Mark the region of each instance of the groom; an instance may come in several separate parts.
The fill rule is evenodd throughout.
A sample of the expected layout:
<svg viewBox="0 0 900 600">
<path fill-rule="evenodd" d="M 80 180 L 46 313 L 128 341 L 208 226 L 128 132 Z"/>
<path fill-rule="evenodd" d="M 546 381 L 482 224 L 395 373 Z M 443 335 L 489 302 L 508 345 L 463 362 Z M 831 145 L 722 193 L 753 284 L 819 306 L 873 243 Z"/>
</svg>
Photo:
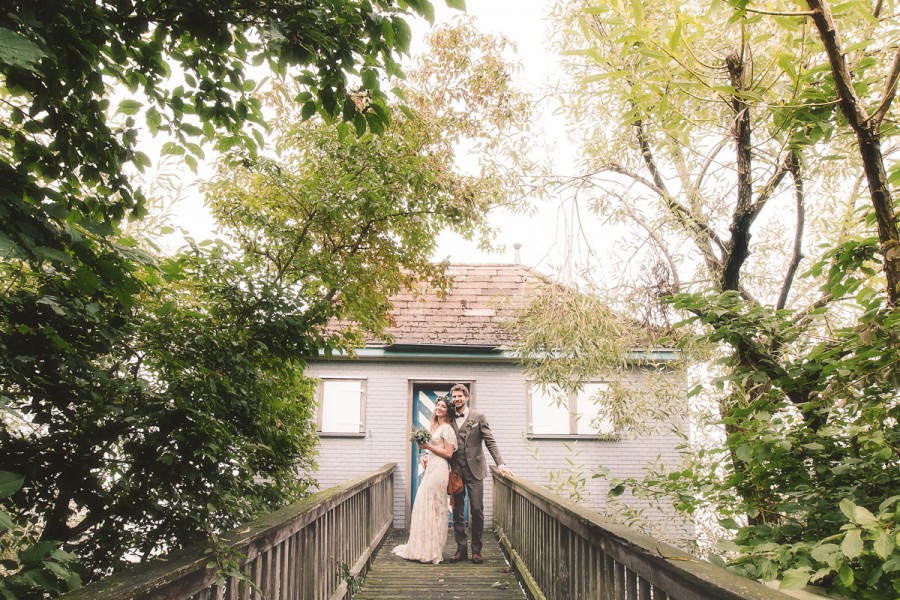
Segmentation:
<svg viewBox="0 0 900 600">
<path fill-rule="evenodd" d="M 472 410 L 468 407 L 469 391 L 465 385 L 457 384 L 451 388 L 451 399 L 456 411 L 456 418 L 449 420 L 457 436 L 457 449 L 453 456 L 453 461 L 461 473 L 464 484 L 464 491 L 454 495 L 453 520 L 457 551 L 450 562 L 459 562 L 467 559 L 467 537 L 464 519 L 464 507 L 465 491 L 468 491 L 471 524 L 472 546 L 472 563 L 482 564 L 482 537 L 484 528 L 483 481 L 488 472 L 482 445 L 486 446 L 502 475 L 512 475 L 511 471 L 506 467 L 485 416 L 480 412 Z"/>
</svg>

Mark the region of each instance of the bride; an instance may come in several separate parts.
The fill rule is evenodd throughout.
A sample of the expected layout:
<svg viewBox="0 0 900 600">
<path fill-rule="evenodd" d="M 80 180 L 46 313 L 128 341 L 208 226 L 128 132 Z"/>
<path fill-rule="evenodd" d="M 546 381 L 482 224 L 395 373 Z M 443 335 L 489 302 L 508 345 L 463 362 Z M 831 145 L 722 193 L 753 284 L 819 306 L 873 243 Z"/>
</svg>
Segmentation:
<svg viewBox="0 0 900 600">
<path fill-rule="evenodd" d="M 442 551 L 448 535 L 448 516 L 447 489 L 449 474 L 449 466 L 448 461 L 457 447 L 456 435 L 448 421 L 448 403 L 442 399 L 436 402 L 431 421 L 431 442 L 420 445 L 420 449 L 428 450 L 430 456 L 427 460 L 425 473 L 418 489 L 412 512 L 410 527 L 410 536 L 407 543 L 396 547 L 391 551 L 400 557 L 421 562 L 439 564 L 442 559 Z"/>
</svg>

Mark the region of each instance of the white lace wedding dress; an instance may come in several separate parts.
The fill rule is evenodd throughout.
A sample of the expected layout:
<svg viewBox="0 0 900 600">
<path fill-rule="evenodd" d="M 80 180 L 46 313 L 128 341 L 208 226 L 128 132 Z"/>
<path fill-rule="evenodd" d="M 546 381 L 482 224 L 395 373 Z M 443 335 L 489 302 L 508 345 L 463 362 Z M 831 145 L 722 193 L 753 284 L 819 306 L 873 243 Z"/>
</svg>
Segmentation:
<svg viewBox="0 0 900 600">
<path fill-rule="evenodd" d="M 449 475 L 448 460 L 429 452 L 427 467 L 417 491 L 410 524 L 410 537 L 406 544 L 395 547 L 391 552 L 403 558 L 423 562 L 440 563 L 442 559 L 442 551 L 448 535 L 448 502 L 447 487 Z M 446 439 L 453 448 L 457 447 L 456 435 L 450 425 L 445 423 L 439 426 L 432 434 L 431 444 L 442 448 Z"/>
</svg>

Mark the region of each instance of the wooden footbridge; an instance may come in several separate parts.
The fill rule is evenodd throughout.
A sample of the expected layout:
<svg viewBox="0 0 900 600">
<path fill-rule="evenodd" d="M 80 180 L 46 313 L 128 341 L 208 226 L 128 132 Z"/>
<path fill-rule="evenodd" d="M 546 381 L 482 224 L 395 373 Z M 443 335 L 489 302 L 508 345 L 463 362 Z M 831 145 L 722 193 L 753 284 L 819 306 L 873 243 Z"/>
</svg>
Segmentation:
<svg viewBox="0 0 900 600">
<path fill-rule="evenodd" d="M 405 560 L 390 553 L 390 549 L 406 541 L 409 532 L 404 530 L 393 530 L 388 536 L 359 592 L 353 595 L 353 600 L 407 600 L 411 599 L 444 600 L 468 599 L 475 600 L 524 600 L 525 596 L 510 565 L 505 558 L 496 537 L 489 532 L 485 533 L 482 564 L 475 565 L 468 561 L 458 563 L 444 562 L 437 565 L 420 563 Z M 445 559 L 454 556 L 456 545 L 450 530 L 444 552 Z"/>
<path fill-rule="evenodd" d="M 406 538 L 406 532 L 393 530 L 393 493 L 395 465 L 387 465 L 378 471 L 319 493 L 222 536 L 241 566 L 229 573 L 215 567 L 217 557 L 206 553 L 206 543 L 118 574 L 63 596 L 65 600 L 326 600 L 458 599 L 503 600 L 526 597 L 538 600 L 789 600 L 788 596 L 731 573 L 625 527 L 609 523 L 598 514 L 559 497 L 527 481 L 493 472 L 493 530 L 485 533 L 484 564 L 467 563 L 429 565 L 405 561 L 391 554 L 389 549 Z M 444 552 L 448 559 L 454 551 L 451 534 Z"/>
</svg>

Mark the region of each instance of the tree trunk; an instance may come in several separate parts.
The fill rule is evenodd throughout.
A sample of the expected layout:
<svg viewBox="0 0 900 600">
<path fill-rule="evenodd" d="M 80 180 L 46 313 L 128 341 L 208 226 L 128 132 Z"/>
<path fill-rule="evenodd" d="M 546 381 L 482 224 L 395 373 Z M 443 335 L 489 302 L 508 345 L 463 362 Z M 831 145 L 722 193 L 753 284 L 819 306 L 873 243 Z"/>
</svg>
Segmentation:
<svg viewBox="0 0 900 600">
<path fill-rule="evenodd" d="M 890 303 L 896 307 L 900 294 L 900 234 L 898 230 L 882 154 L 878 119 L 868 116 L 852 85 L 852 76 L 845 59 L 846 55 L 829 7 L 821 0 L 807 0 L 807 4 L 812 11 L 812 16 L 828 56 L 838 94 L 839 106 L 856 135 L 878 226 L 878 233 L 884 260 L 884 272 L 887 282 L 887 292 Z M 886 97 L 881 110 L 886 110 L 891 95 Z"/>
</svg>

